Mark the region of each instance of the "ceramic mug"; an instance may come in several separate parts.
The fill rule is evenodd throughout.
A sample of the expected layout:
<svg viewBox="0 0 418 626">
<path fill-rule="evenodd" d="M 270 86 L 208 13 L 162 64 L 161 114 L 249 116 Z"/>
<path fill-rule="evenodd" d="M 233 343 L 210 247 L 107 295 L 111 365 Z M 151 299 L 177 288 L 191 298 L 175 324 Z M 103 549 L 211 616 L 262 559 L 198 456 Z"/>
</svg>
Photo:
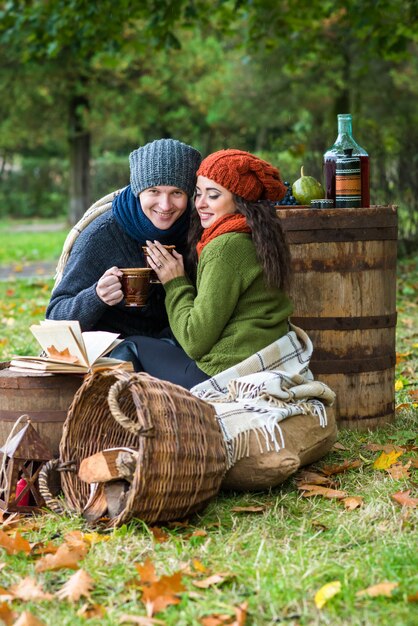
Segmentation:
<svg viewBox="0 0 418 626">
<path fill-rule="evenodd" d="M 159 280 L 157 275 L 153 269 L 150 276 L 150 283 L 156 284 L 160 284 L 160 280 Z M 149 254 L 147 246 L 143 246 L 142 248 L 145 260 L 147 267 L 150 267 L 149 260 Z M 164 245 L 163 247 L 167 250 L 168 250 L 171 255 L 173 253 L 171 252 L 175 249 L 175 245 Z"/>
<path fill-rule="evenodd" d="M 148 268 L 120 268 L 122 273 L 121 282 L 123 292 L 125 300 L 125 306 L 132 307 L 142 307 L 146 305 L 148 296 L 150 281 L 150 277 L 152 270 Z"/>
</svg>

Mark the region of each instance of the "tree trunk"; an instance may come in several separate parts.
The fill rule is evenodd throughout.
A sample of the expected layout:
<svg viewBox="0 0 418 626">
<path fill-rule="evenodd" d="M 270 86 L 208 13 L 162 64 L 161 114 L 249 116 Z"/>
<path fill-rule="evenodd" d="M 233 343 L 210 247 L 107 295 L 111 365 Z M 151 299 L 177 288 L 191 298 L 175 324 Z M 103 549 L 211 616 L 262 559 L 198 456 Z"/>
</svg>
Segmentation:
<svg viewBox="0 0 418 626">
<path fill-rule="evenodd" d="M 91 144 L 90 132 L 84 127 L 84 110 L 89 108 L 89 103 L 87 97 L 83 95 L 73 97 L 70 102 L 69 119 L 69 141 L 70 163 L 70 191 L 69 220 L 72 225 L 79 220 L 90 205 L 90 142 Z"/>
</svg>

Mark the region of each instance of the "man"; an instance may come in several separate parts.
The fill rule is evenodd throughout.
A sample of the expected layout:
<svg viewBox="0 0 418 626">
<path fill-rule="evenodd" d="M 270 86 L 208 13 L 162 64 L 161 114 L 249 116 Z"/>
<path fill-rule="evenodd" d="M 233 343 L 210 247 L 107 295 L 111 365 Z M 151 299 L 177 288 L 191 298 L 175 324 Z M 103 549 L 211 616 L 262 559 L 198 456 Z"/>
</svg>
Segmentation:
<svg viewBox="0 0 418 626">
<path fill-rule="evenodd" d="M 71 250 L 60 281 L 53 290 L 46 314 L 47 319 L 64 320 L 79 320 L 82 330 L 102 330 L 119 333 L 122 338 L 138 335 L 162 337 L 168 334 L 168 324 L 164 303 L 164 288 L 157 284 L 151 285 L 147 306 L 138 309 L 124 306 L 120 278 L 120 267 L 145 267 L 145 262 L 142 250 L 148 240 L 157 240 L 164 244 L 175 245 L 178 252 L 185 252 L 190 213 L 190 201 L 195 189 L 196 172 L 201 160 L 201 154 L 192 147 L 174 139 L 159 139 L 139 148 L 130 154 L 130 184 L 115 197 L 110 209 L 92 221 L 78 236 Z"/>
</svg>

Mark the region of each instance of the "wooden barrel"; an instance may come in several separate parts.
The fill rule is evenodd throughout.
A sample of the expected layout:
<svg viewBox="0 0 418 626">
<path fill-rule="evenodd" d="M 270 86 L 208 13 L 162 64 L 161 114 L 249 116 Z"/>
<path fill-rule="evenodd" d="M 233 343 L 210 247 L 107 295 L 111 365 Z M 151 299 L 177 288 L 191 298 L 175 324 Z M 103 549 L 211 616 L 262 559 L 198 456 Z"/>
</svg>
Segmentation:
<svg viewBox="0 0 418 626">
<path fill-rule="evenodd" d="M 37 431 L 46 445 L 50 448 L 54 455 L 58 456 L 63 424 L 66 418 L 68 409 L 77 390 L 83 382 L 83 376 L 70 374 L 19 373 L 11 371 L 8 367 L 9 362 L 0 363 L 0 448 L 4 445 L 15 422 L 23 414 L 28 414 L 34 427 Z M 26 424 L 22 423 L 22 427 Z"/>
<path fill-rule="evenodd" d="M 314 345 L 311 367 L 315 377 L 329 385 L 338 394 L 335 410 L 339 426 L 364 430 L 377 427 L 394 419 L 394 388 L 395 366 L 397 223 L 397 212 L 395 206 L 374 206 L 369 208 L 341 209 L 279 208 L 278 213 L 290 245 L 294 273 L 291 294 L 295 308 L 292 322 L 306 330 Z"/>
</svg>

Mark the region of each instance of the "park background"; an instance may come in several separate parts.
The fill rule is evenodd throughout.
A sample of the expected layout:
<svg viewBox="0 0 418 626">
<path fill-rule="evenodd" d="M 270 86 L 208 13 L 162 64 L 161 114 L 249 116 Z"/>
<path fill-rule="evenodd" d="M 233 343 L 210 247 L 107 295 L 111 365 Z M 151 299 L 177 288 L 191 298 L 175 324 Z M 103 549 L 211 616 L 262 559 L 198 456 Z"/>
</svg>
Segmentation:
<svg viewBox="0 0 418 626">
<path fill-rule="evenodd" d="M 340 499 L 303 496 L 300 473 L 277 489 L 263 493 L 221 493 L 204 512 L 181 525 L 155 529 L 136 521 L 112 532 L 90 530 L 80 517 L 47 515 L 2 524 L 0 591 L 10 598 L 0 604 L 0 621 L 10 624 L 26 611 L 48 626 L 135 623 L 149 625 L 135 568 L 149 557 L 159 577 L 183 571 L 184 590 L 177 605 L 169 605 L 154 616 L 169 626 L 319 625 L 416 626 L 418 605 L 417 434 L 418 303 L 417 121 L 417 4 L 415 0 L 294 0 L 143 0 L 137 1 L 13 0 L 0 3 L 0 269 L 4 274 L 0 286 L 0 358 L 38 352 L 29 325 L 43 319 L 53 280 L 39 267 L 30 278 L 24 278 L 25 263 L 56 262 L 68 229 L 92 202 L 129 182 L 128 154 L 137 147 L 158 137 L 173 137 L 195 145 L 203 154 L 229 146 L 253 151 L 277 165 L 285 180 L 295 181 L 303 164 L 306 173 L 322 180 L 322 154 L 337 138 L 337 113 L 352 113 L 354 137 L 371 155 L 371 204 L 398 205 L 400 218 L 397 305 L 396 423 L 373 432 L 340 431 L 338 445 L 314 470 L 325 483 L 355 499 L 350 508 Z M 83 587 L 71 582 L 72 570 L 37 570 L 39 555 L 69 541 L 68 533 L 78 531 L 89 552 L 79 564 L 92 580 Z M 13 551 L 21 536 L 31 542 L 32 547 Z M 34 624 L 27 615 L 18 626 Z"/>
<path fill-rule="evenodd" d="M 204 154 L 230 146 L 255 152 L 278 166 L 285 180 L 295 182 L 304 164 L 306 173 L 322 180 L 322 154 L 336 141 L 338 113 L 352 113 L 355 140 L 368 151 L 371 161 L 371 203 L 399 205 L 402 250 L 409 251 L 417 238 L 418 158 L 418 117 L 417 4 L 415 0 L 280 1 L 274 0 L 142 0 L 138 2 L 101 0 L 94 5 L 81 0 L 4 1 L 0 10 L 0 92 L 0 217 L 66 216 L 73 224 L 94 200 L 129 183 L 128 154 L 140 145 L 159 137 L 174 137 L 196 146 Z"/>
</svg>

